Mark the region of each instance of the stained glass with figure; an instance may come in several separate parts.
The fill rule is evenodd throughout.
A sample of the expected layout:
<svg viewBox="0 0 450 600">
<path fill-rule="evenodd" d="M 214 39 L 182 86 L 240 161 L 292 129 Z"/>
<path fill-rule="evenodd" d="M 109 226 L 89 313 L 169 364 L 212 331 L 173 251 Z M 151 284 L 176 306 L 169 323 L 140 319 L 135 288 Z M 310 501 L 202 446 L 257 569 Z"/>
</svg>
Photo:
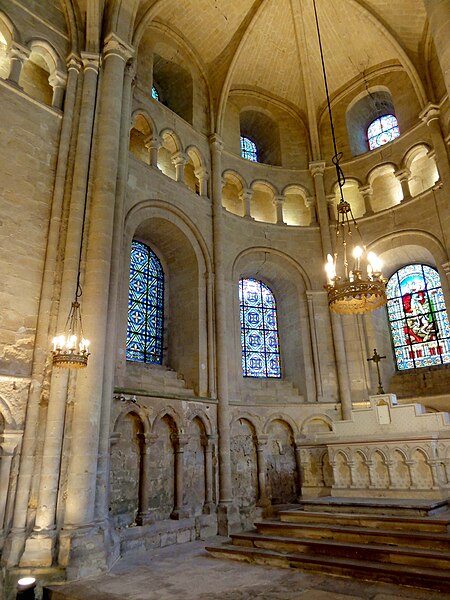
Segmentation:
<svg viewBox="0 0 450 600">
<path fill-rule="evenodd" d="M 152 98 L 158 101 L 159 101 L 159 94 L 155 86 L 152 86 Z"/>
<path fill-rule="evenodd" d="M 154 252 L 146 245 L 133 239 L 131 252 L 128 309 L 128 320 L 126 354 L 127 360 L 149 363 L 161 364 L 163 356 L 163 329 L 164 285 L 164 273 L 160 261 Z"/>
<path fill-rule="evenodd" d="M 276 301 L 270 289 L 262 282 L 251 278 L 240 280 L 239 287 L 240 313 L 242 356 L 242 371 L 244 377 L 281 378 L 281 370 L 278 334 Z"/>
<path fill-rule="evenodd" d="M 418 264 L 403 266 L 389 279 L 386 289 L 388 300 L 387 307 L 397 367 L 400 370 L 432 366 L 450 363 L 450 327 L 439 276 L 438 272 L 430 266 Z"/>
<path fill-rule="evenodd" d="M 246 159 L 254 162 L 258 162 L 258 153 L 256 145 L 252 140 L 246 137 L 242 136 L 240 138 L 241 152 L 241 156 Z"/>
<path fill-rule="evenodd" d="M 400 132 L 397 120 L 394 115 L 384 115 L 373 121 L 369 126 L 367 132 L 367 137 L 370 150 L 373 150 L 395 139 L 400 136 Z"/>
</svg>

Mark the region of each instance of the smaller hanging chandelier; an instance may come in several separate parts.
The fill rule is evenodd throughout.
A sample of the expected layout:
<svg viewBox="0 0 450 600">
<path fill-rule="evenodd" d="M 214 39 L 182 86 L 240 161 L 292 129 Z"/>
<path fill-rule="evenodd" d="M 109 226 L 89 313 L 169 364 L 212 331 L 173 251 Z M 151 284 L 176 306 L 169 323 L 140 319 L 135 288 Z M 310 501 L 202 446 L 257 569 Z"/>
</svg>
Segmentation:
<svg viewBox="0 0 450 600">
<path fill-rule="evenodd" d="M 79 292 L 77 291 L 75 299 L 72 303 L 63 334 L 53 337 L 53 365 L 58 367 L 69 368 L 83 368 L 87 366 L 88 358 L 90 354 L 88 350 L 90 342 L 84 338 L 82 327 L 82 323 L 80 307 L 80 303 L 78 302 Z"/>
<path fill-rule="evenodd" d="M 325 266 L 328 282 L 326 286 L 329 306 L 332 311 L 339 314 L 360 314 L 369 312 L 386 304 L 387 300 L 385 290 L 386 281 L 381 274 L 382 262 L 373 252 L 366 252 L 366 248 L 350 205 L 344 198 L 343 189 L 345 182 L 345 177 L 339 163 L 343 154 L 338 152 L 333 121 L 318 18 L 315 0 L 313 0 L 314 10 L 328 110 L 334 150 L 333 163 L 336 169 L 340 198 L 337 207 L 338 218 L 336 222 L 334 252 L 333 256 L 328 254 Z M 349 266 L 349 253 L 352 257 L 353 265 Z"/>
</svg>

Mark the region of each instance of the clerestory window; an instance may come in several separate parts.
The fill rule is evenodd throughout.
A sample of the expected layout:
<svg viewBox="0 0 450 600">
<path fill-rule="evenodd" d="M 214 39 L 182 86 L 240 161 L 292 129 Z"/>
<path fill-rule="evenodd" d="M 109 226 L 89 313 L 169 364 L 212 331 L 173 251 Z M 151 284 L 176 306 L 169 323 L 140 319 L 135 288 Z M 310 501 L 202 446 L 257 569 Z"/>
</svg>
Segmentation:
<svg viewBox="0 0 450 600">
<path fill-rule="evenodd" d="M 243 136 L 240 137 L 241 153 L 241 157 L 254 162 L 258 162 L 258 153 L 256 145 L 250 138 Z"/>
<path fill-rule="evenodd" d="M 158 258 L 148 245 L 133 239 L 131 253 L 129 286 L 128 309 L 128 321 L 126 351 L 126 360 L 148 363 L 162 364 L 163 354 L 164 288 L 164 271 Z"/>
<path fill-rule="evenodd" d="M 369 126 L 367 130 L 367 137 L 369 148 L 369 150 L 373 150 L 399 137 L 400 136 L 400 132 L 397 120 L 395 116 L 391 114 L 388 114 L 375 119 Z"/>
<path fill-rule="evenodd" d="M 261 281 L 252 278 L 240 279 L 239 286 L 240 314 L 242 354 L 242 372 L 244 377 L 281 378 L 281 373 L 276 301 L 270 288 Z"/>
</svg>

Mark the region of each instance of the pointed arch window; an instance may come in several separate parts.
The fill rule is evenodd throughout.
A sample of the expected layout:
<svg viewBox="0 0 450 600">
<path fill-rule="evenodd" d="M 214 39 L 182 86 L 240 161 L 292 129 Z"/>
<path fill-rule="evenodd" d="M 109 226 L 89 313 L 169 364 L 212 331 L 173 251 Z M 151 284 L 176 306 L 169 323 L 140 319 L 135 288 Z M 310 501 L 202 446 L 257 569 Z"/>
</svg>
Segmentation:
<svg viewBox="0 0 450 600">
<path fill-rule="evenodd" d="M 241 135 L 240 139 L 241 153 L 241 157 L 254 162 L 258 162 L 258 153 L 256 145 L 250 138 Z"/>
<path fill-rule="evenodd" d="M 388 299 L 387 305 L 396 362 L 398 370 L 402 370 L 450 363 L 450 327 L 439 275 L 435 269 L 429 266 L 421 264 L 411 264 L 401 268 L 389 279 L 386 290 Z"/>
<path fill-rule="evenodd" d="M 152 98 L 158 101 L 160 100 L 159 94 L 155 86 L 152 86 L 152 93 L 151 91 Z"/>
<path fill-rule="evenodd" d="M 242 355 L 242 372 L 244 377 L 280 378 L 281 374 L 276 301 L 270 288 L 261 281 L 250 278 L 240 280 L 239 285 L 240 315 Z"/>
<path fill-rule="evenodd" d="M 400 132 L 397 119 L 394 115 L 388 114 L 375 119 L 369 126 L 367 130 L 367 135 L 369 150 L 373 150 L 399 137 L 400 136 Z"/>
<path fill-rule="evenodd" d="M 129 286 L 128 309 L 128 320 L 126 354 L 127 360 L 147 363 L 162 364 L 163 354 L 164 287 L 164 271 L 158 258 L 148 245 L 133 239 L 131 253 Z"/>
</svg>

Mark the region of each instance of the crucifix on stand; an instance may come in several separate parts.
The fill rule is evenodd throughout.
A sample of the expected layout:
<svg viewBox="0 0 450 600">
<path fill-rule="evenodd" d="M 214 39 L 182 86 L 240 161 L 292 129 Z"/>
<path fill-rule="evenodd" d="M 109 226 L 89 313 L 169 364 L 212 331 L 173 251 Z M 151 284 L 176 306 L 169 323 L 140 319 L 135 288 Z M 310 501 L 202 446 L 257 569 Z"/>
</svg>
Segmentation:
<svg viewBox="0 0 450 600">
<path fill-rule="evenodd" d="M 377 349 L 375 347 L 373 356 L 371 358 L 367 358 L 367 361 L 373 361 L 376 365 L 378 377 L 378 387 L 377 394 L 385 394 L 384 390 L 382 386 L 380 371 L 379 364 L 381 360 L 386 358 L 386 356 L 381 356 L 377 353 Z"/>
</svg>

